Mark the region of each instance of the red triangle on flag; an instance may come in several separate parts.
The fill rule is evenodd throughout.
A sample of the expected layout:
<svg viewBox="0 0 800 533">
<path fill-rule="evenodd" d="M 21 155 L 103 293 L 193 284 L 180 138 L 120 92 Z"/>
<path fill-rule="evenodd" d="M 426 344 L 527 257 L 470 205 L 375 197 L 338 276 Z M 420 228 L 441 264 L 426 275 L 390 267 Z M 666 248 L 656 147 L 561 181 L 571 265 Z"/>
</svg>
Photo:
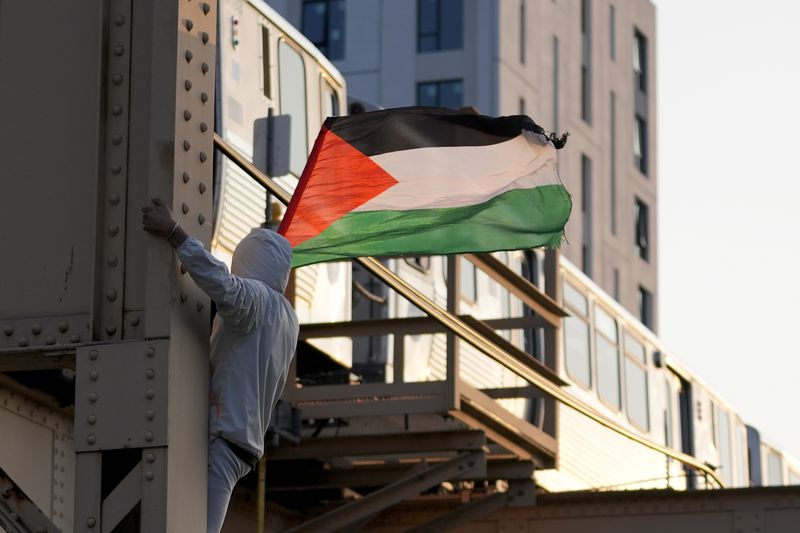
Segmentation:
<svg viewBox="0 0 800 533">
<path fill-rule="evenodd" d="M 397 180 L 368 157 L 327 128 L 323 128 L 316 142 L 279 230 L 289 241 L 293 247 L 321 233 L 335 221 L 396 184 Z"/>
</svg>

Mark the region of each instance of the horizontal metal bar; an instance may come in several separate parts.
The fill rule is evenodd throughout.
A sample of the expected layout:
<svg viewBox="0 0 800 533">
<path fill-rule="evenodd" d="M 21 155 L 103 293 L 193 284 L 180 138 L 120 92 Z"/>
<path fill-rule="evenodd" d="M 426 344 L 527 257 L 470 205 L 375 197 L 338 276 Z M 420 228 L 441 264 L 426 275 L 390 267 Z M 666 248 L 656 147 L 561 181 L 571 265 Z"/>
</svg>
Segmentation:
<svg viewBox="0 0 800 533">
<path fill-rule="evenodd" d="M 473 387 L 462 381 L 460 385 L 462 399 L 461 406 L 464 413 L 481 422 L 485 427 L 495 431 L 496 437 L 503 436 L 505 441 L 511 441 L 528 450 L 553 459 L 557 452 L 557 442 L 555 438 L 538 428 L 514 415 L 500 406 L 495 400 Z M 503 441 L 497 441 L 502 445 Z"/>
<path fill-rule="evenodd" d="M 425 396 L 444 394 L 446 386 L 444 381 L 432 381 L 428 382 L 390 383 L 366 383 L 358 385 L 328 385 L 306 386 L 295 390 L 293 401 L 305 402 L 316 401 L 359 400 L 382 398 Z"/>
<path fill-rule="evenodd" d="M 484 253 L 478 254 L 464 254 L 465 258 L 477 266 L 493 279 L 521 300 L 530 308 L 542 316 L 554 326 L 559 327 L 560 319 L 570 315 L 559 304 L 531 282 L 518 274 L 492 255 Z"/>
<path fill-rule="evenodd" d="M 453 406 L 447 403 L 447 398 L 442 395 L 418 398 L 384 398 L 349 400 L 345 400 L 334 402 L 296 402 L 292 400 L 301 411 L 302 419 L 338 418 L 345 416 L 352 417 L 383 416 L 413 414 L 439 414 L 448 412 Z"/>
<path fill-rule="evenodd" d="M 480 389 L 481 392 L 493 399 L 522 398 L 535 399 L 548 397 L 539 389 L 533 386 L 524 386 L 522 387 L 510 387 L 488 388 Z"/>
<path fill-rule="evenodd" d="M 408 474 L 420 461 L 414 462 L 390 462 L 361 466 L 353 466 L 346 468 L 330 468 L 328 464 L 311 469 L 306 461 L 299 468 L 297 463 L 290 461 L 268 461 L 267 466 L 270 473 L 266 481 L 268 491 L 294 491 L 310 489 L 376 487 L 385 486 Z M 492 460 L 488 457 L 485 472 L 471 470 L 450 480 L 453 481 L 466 481 L 529 480 L 533 478 L 534 467 L 532 462 L 513 460 Z M 448 460 L 452 457 L 437 459 L 428 457 L 424 460 L 431 466 Z"/>
<path fill-rule="evenodd" d="M 535 487 L 533 481 L 511 483 L 507 491 L 477 498 L 470 502 L 460 506 L 453 510 L 438 516 L 433 520 L 415 528 L 407 530 L 410 533 L 437 533 L 454 529 L 459 526 L 478 520 L 494 512 L 502 509 L 510 505 L 533 505 L 535 501 Z"/>
<path fill-rule="evenodd" d="M 458 430 L 454 431 L 430 432 L 408 432 L 377 435 L 371 434 L 367 435 L 317 438 L 303 440 L 299 446 L 282 446 L 269 452 L 269 460 L 288 460 L 350 456 L 389 455 L 443 451 L 461 451 L 482 449 L 486 444 L 486 437 L 482 431 L 472 430 Z"/>
<path fill-rule="evenodd" d="M 449 461 L 431 467 L 426 470 L 412 472 L 392 484 L 373 492 L 359 500 L 343 506 L 308 521 L 289 531 L 293 533 L 332 532 L 351 525 L 364 518 L 372 515 L 440 483 L 461 475 L 470 470 L 477 468 L 486 461 L 483 451 L 474 451 L 464 453 Z"/>
<path fill-rule="evenodd" d="M 585 403 L 575 398 L 526 365 L 520 363 L 472 329 L 459 318 L 443 309 L 377 260 L 370 257 L 360 257 L 352 259 L 386 284 L 418 308 L 439 322 L 460 338 L 515 372 L 543 390 L 568 407 L 631 440 L 670 457 L 712 478 L 719 487 L 724 487 L 724 483 L 713 469 L 690 455 L 673 450 L 643 437 L 607 418 Z M 245 172 L 265 186 L 277 199 L 288 205 L 292 196 L 227 144 L 219 135 L 214 134 L 215 146 L 240 166 Z"/>
<path fill-rule="evenodd" d="M 447 333 L 449 330 L 439 322 L 427 316 L 417 317 L 358 320 L 343 322 L 305 323 L 300 325 L 299 339 L 303 340 L 336 337 L 358 337 L 363 336 L 436 334 Z M 545 321 L 539 316 L 518 317 L 481 320 L 482 322 L 494 330 L 531 329 L 539 328 L 545 326 Z M 469 315 L 458 315 L 462 320 Z"/>
</svg>

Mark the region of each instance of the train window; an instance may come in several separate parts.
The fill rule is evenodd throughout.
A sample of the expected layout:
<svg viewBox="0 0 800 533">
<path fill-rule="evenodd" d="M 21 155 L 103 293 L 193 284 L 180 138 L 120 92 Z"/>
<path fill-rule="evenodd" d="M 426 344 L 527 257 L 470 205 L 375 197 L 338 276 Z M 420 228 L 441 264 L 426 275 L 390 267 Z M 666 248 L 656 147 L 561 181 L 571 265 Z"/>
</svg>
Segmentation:
<svg viewBox="0 0 800 533">
<path fill-rule="evenodd" d="M 748 460 L 747 433 L 746 435 L 746 427 L 740 424 L 737 427 L 737 437 L 738 449 L 736 453 L 737 463 L 737 471 L 738 486 L 745 487 L 749 485 L 749 478 L 747 466 Z"/>
<path fill-rule="evenodd" d="M 641 363 L 646 364 L 646 353 L 645 346 L 634 337 L 626 333 L 625 338 L 625 350 L 627 354 L 633 357 Z"/>
<path fill-rule="evenodd" d="M 427 272 L 430 268 L 430 256 L 408 256 L 404 257 L 404 261 L 409 265 L 423 273 Z"/>
<path fill-rule="evenodd" d="M 719 452 L 719 457 L 720 467 L 718 471 L 724 483 L 728 486 L 733 485 L 732 464 L 732 452 L 729 414 L 724 409 L 716 406 L 717 433 L 716 440 Z"/>
<path fill-rule="evenodd" d="M 618 341 L 617 330 L 617 324 L 613 317 L 598 306 L 595 306 L 595 328 L 604 335 L 616 345 Z"/>
<path fill-rule="evenodd" d="M 589 339 L 589 324 L 575 316 L 568 316 L 564 322 L 565 349 L 566 359 L 566 369 L 570 377 L 587 387 L 591 387 L 591 373 Z"/>
<path fill-rule="evenodd" d="M 323 120 L 328 117 L 340 116 L 338 93 L 324 77 L 321 77 L 322 113 L 322 118 Z"/>
<path fill-rule="evenodd" d="M 271 91 L 270 65 L 269 46 L 269 32 L 266 26 L 262 26 L 261 30 L 262 38 L 262 89 L 264 96 L 271 99 L 272 98 Z"/>
<path fill-rule="evenodd" d="M 616 409 L 621 407 L 619 359 L 619 351 L 616 321 L 599 306 L 595 306 L 595 335 L 597 374 L 597 389 L 600 399 Z"/>
<path fill-rule="evenodd" d="M 768 475 L 767 484 L 774 486 L 783 485 L 782 462 L 780 457 L 775 451 L 769 451 L 767 455 L 767 471 Z"/>
<path fill-rule="evenodd" d="M 590 342 L 588 318 L 588 299 L 569 283 L 565 282 L 563 286 L 563 301 L 573 314 L 564 320 L 564 334 L 566 369 L 569 376 L 574 380 L 586 387 L 591 387 L 591 373 Z"/>
<path fill-rule="evenodd" d="M 565 303 L 570 306 L 573 310 L 578 312 L 584 316 L 588 316 L 588 305 L 586 297 L 573 286 L 570 283 L 564 282 L 563 298 Z"/>
<path fill-rule="evenodd" d="M 665 391 L 664 402 L 665 400 L 664 419 L 664 430 L 665 434 L 664 441 L 664 445 L 671 448 L 673 447 L 674 430 L 673 419 L 673 402 L 672 404 L 673 394 L 672 387 L 670 386 L 669 379 L 665 377 L 664 381 Z"/>
<path fill-rule="evenodd" d="M 291 116 L 290 135 L 290 172 L 299 177 L 304 167 L 308 153 L 307 142 L 306 93 L 305 67 L 301 55 L 284 41 L 279 43 L 279 56 L 280 110 L 282 114 L 287 114 Z"/>
</svg>

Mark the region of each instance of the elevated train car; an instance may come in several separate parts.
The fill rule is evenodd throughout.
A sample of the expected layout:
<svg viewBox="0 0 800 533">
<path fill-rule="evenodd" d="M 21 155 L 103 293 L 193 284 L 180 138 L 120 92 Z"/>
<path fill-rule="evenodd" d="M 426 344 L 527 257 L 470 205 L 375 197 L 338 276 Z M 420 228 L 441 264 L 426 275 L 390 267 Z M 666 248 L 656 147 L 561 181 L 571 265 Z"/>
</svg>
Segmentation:
<svg viewBox="0 0 800 533">
<path fill-rule="evenodd" d="M 562 303 L 572 316 L 565 320 L 557 368 L 574 396 L 595 407 L 598 412 L 642 436 L 713 465 L 728 487 L 797 482 L 797 463 L 757 437 L 730 405 L 668 352 L 657 337 L 563 257 L 560 261 Z M 263 124 L 278 115 L 290 116 L 288 172 L 275 179 L 288 190 L 293 190 L 324 117 L 342 114 L 355 99 L 346 95 L 345 81 L 332 64 L 299 32 L 262 1 L 222 0 L 220 4 L 217 133 L 264 169 L 270 140 Z M 557 469 L 537 471 L 537 483 L 549 490 L 612 488 L 701 488 L 707 483 L 674 461 L 608 431 L 563 405 L 559 410 L 559 463 Z M 296 270 L 295 301 L 302 323 L 336 322 L 359 319 L 421 316 L 422 312 L 346 262 L 330 262 Z M 251 226 L 273 223 L 283 209 L 259 186 L 224 158 L 217 158 L 213 252 L 225 259 Z M 310 340 L 334 380 L 357 382 L 394 380 L 392 345 L 384 339 L 342 338 Z M 483 320 L 523 316 L 526 310 L 521 302 L 462 257 L 460 312 Z M 420 334 L 406 338 L 403 382 L 435 381 L 444 378 L 446 342 L 444 334 Z M 445 257 L 408 257 L 384 261 L 394 271 L 442 307 L 446 302 L 446 261 Z M 483 390 L 521 385 L 517 376 L 466 346 L 461 374 L 468 383 Z M 498 252 L 494 256 L 536 285 L 545 285 L 542 252 Z M 535 328 L 499 330 L 507 340 L 543 361 L 541 331 Z M 500 401 L 510 412 L 541 427 L 544 423 L 541 399 L 509 398 Z"/>
</svg>

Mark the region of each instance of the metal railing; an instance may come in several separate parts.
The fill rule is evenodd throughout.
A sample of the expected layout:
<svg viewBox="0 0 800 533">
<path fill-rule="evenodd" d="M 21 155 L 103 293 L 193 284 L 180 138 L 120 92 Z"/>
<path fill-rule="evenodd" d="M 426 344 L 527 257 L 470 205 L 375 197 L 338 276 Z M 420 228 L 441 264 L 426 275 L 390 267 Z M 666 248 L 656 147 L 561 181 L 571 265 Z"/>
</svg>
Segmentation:
<svg viewBox="0 0 800 533">
<path fill-rule="evenodd" d="M 642 437 L 602 415 L 592 407 L 573 397 L 550 380 L 508 353 L 469 326 L 464 320 L 440 307 L 407 282 L 376 260 L 369 257 L 360 257 L 352 259 L 386 284 L 452 333 L 475 348 L 525 379 L 556 400 L 603 426 L 639 444 L 672 458 L 712 479 L 720 488 L 724 488 L 724 484 L 713 468 L 691 456 L 671 449 Z M 252 178 L 259 182 L 274 196 L 287 206 L 291 199 L 291 195 L 262 172 L 216 133 L 214 137 L 215 146 Z"/>
</svg>

